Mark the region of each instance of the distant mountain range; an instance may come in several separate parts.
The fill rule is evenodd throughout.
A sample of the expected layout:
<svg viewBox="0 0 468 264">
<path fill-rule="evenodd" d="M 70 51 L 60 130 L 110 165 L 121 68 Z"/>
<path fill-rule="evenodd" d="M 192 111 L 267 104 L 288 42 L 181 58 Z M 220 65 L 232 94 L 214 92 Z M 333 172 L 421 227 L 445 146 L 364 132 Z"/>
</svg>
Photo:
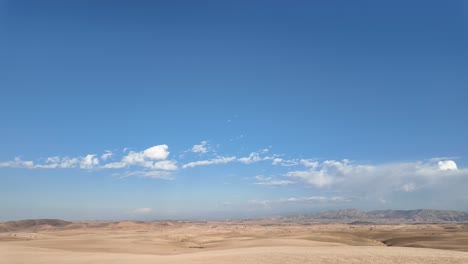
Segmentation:
<svg viewBox="0 0 468 264">
<path fill-rule="evenodd" d="M 387 210 L 365 211 L 354 209 L 344 209 L 346 210 L 323 211 L 318 213 L 280 217 L 281 221 L 307 222 L 311 222 L 315 221 L 320 222 L 333 222 L 358 223 L 434 223 L 457 222 L 468 222 L 468 212 L 444 210 L 418 209 L 419 210 Z"/>
<path fill-rule="evenodd" d="M 326 223 L 343 223 L 356 225 L 377 224 L 394 224 L 439 223 L 468 223 L 468 212 L 443 210 L 420 209 L 416 210 L 387 210 L 365 211 L 354 209 L 344 209 L 346 210 L 323 211 L 317 213 L 278 217 L 241 220 L 231 220 L 234 222 L 241 222 L 245 223 L 274 225 L 275 224 L 303 224 Z M 26 220 L 0 222 L 0 233 L 24 230 L 33 231 L 57 229 L 68 229 L 102 227 L 112 226 L 113 227 L 119 227 L 123 224 L 127 225 L 132 224 L 141 224 L 150 223 L 167 224 L 174 221 L 94 221 L 72 222 L 56 219 L 32 219 Z"/>
<path fill-rule="evenodd" d="M 58 228 L 63 227 L 67 225 L 72 224 L 72 222 L 56 219 L 31 219 L 27 220 L 23 220 L 3 222 L 0 222 L 0 232 L 6 232 L 20 230 L 24 230 L 39 227 L 53 227 Z"/>
</svg>

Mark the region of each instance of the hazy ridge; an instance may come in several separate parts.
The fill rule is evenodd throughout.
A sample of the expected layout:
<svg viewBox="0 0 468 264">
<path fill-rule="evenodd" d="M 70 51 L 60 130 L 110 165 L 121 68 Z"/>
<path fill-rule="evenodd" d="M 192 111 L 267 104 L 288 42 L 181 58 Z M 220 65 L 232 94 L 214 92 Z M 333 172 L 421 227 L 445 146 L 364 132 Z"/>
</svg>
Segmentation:
<svg viewBox="0 0 468 264">
<path fill-rule="evenodd" d="M 468 212 L 445 210 L 420 209 L 416 210 L 384 210 L 366 211 L 355 209 L 345 209 L 341 210 L 324 211 L 316 213 L 286 216 L 264 219 L 264 221 L 280 223 L 301 223 L 305 224 L 317 222 L 320 223 L 343 223 L 358 224 L 413 223 L 464 223 L 468 222 Z M 14 221 L 0 222 L 0 232 L 8 232 L 22 230 L 51 229 L 62 229 L 60 228 L 70 229 L 86 227 L 101 227 L 121 222 L 123 221 L 78 221 L 74 222 L 57 219 L 30 219 Z M 261 217 L 260 219 L 238 220 L 239 222 L 252 221 L 262 221 Z M 130 221 L 136 223 L 141 221 Z M 229 220 L 235 222 L 237 220 Z"/>
<path fill-rule="evenodd" d="M 382 210 L 366 211 L 355 209 L 345 209 L 343 210 L 323 211 L 318 213 L 297 215 L 288 216 L 278 218 L 282 221 L 307 222 L 311 221 L 326 222 L 346 222 L 379 223 L 463 223 L 468 222 L 468 212 L 447 210 L 420 209 L 414 210 Z"/>
</svg>

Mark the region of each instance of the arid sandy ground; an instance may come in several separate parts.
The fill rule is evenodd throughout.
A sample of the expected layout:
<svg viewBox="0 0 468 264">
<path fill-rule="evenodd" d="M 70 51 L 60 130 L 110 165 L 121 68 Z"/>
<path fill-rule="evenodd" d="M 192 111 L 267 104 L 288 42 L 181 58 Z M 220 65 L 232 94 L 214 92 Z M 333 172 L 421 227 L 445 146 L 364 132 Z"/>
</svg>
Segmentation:
<svg viewBox="0 0 468 264">
<path fill-rule="evenodd" d="M 357 225 L 335 224 L 299 225 L 275 225 L 250 222 L 169 222 L 79 222 L 60 227 L 41 225 L 0 233 L 0 263 L 174 263 L 367 263 L 468 263 L 468 225 L 459 224 L 433 225 Z"/>
</svg>

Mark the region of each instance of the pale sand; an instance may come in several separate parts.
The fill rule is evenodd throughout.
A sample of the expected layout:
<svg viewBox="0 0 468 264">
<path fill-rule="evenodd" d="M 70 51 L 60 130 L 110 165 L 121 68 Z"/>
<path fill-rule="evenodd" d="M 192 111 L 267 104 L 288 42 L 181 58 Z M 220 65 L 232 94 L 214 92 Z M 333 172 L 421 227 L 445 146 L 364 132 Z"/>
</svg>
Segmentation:
<svg viewBox="0 0 468 264">
<path fill-rule="evenodd" d="M 217 222 L 201 223 L 144 223 L 122 222 L 96 227 L 87 225 L 62 228 L 44 227 L 37 230 L 24 230 L 0 234 L 0 263 L 11 264 L 27 263 L 50 264 L 98 263 L 103 264 L 118 263 L 122 264 L 175 263 L 340 263 L 468 263 L 468 252 L 464 252 L 468 244 L 466 226 L 460 225 L 445 226 L 437 225 L 415 226 L 411 225 L 379 226 L 321 225 L 302 226 L 298 225 L 284 226 L 264 226 L 252 224 L 247 225 Z M 389 247 L 380 242 L 390 237 L 397 243 L 407 244 L 412 247 Z M 432 245 L 461 250 L 459 251 L 428 248 L 416 248 L 412 246 L 432 247 Z"/>
</svg>

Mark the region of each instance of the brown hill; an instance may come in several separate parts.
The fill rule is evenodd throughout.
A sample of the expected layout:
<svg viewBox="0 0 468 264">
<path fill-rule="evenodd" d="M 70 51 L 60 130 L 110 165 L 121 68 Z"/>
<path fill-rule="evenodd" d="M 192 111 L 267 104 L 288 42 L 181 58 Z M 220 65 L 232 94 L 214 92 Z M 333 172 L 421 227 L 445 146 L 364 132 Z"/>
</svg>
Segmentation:
<svg viewBox="0 0 468 264">
<path fill-rule="evenodd" d="M 9 232 L 18 230 L 35 229 L 41 227 L 63 227 L 72 223 L 73 222 L 70 222 L 58 219 L 29 219 L 27 220 L 11 221 L 0 223 L 0 232 Z"/>
</svg>

